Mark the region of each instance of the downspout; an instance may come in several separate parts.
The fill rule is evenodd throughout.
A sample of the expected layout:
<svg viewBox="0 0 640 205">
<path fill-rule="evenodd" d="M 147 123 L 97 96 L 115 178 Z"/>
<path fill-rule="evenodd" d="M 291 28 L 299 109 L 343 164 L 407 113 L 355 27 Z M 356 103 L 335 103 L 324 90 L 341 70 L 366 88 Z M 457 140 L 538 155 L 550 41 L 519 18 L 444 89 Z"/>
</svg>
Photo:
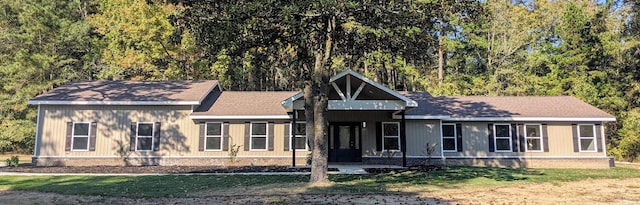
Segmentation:
<svg viewBox="0 0 640 205">
<path fill-rule="evenodd" d="M 294 108 L 292 116 L 292 123 L 290 131 L 291 131 L 291 142 L 290 144 L 292 152 L 292 166 L 295 167 L 296 167 L 296 127 L 295 128 L 296 124 L 297 112 Z"/>
<path fill-rule="evenodd" d="M 32 158 L 32 163 L 39 155 L 39 145 L 38 147 L 41 130 L 41 119 L 42 121 L 41 112 L 41 105 L 38 105 L 37 114 L 36 125 L 36 129 L 34 147 L 34 154 Z"/>
<path fill-rule="evenodd" d="M 400 113 L 402 114 L 401 123 L 401 142 L 402 160 L 402 166 L 405 167 L 407 166 L 407 162 L 406 135 L 406 127 L 405 112 L 404 110 Z"/>
<path fill-rule="evenodd" d="M 603 122 L 601 122 L 601 142 L 603 149 L 603 153 L 604 157 L 607 157 L 607 151 L 605 139 L 606 139 L 605 134 L 605 128 L 606 130 L 605 123 Z"/>
<path fill-rule="evenodd" d="M 442 124 L 442 120 L 439 120 L 439 124 L 440 136 L 439 135 L 440 141 L 440 155 L 441 159 L 443 162 L 444 164 L 445 158 L 443 150 L 443 135 Z M 431 156 L 427 156 L 430 158 L 431 158 Z"/>
</svg>

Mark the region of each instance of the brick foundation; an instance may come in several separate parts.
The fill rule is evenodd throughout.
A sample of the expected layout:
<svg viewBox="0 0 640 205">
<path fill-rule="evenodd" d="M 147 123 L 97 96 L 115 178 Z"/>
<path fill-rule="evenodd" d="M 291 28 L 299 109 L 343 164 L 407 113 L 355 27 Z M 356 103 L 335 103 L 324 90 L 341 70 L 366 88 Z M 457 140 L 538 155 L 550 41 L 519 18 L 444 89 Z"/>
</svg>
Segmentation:
<svg viewBox="0 0 640 205">
<path fill-rule="evenodd" d="M 131 158 L 124 160 L 116 157 L 112 158 L 51 158 L 41 157 L 32 159 L 37 166 L 144 166 L 246 166 L 262 166 L 271 165 L 292 166 L 292 158 L 237 158 L 234 163 L 228 158 L 204 158 L 174 157 L 140 158 Z M 533 158 L 526 159 L 512 158 L 446 158 L 448 159 L 433 158 L 428 162 L 426 158 L 407 158 L 407 165 L 423 165 L 428 163 L 434 165 L 482 166 L 493 167 L 534 168 L 607 168 L 614 167 L 613 160 L 609 158 Z M 369 157 L 362 157 L 362 164 L 402 165 L 402 158 Z M 295 161 L 297 166 L 307 166 L 306 158 L 299 158 Z"/>
<path fill-rule="evenodd" d="M 428 164 L 435 165 L 445 165 L 468 166 L 502 167 L 521 168 L 590 168 L 608 168 L 615 167 L 615 165 L 612 158 L 604 158 L 530 158 L 526 159 L 514 158 L 472 158 L 468 159 L 462 158 L 449 158 L 445 159 L 437 158 L 433 158 L 428 162 L 426 158 L 407 158 L 407 166 Z M 364 157 L 362 163 L 365 164 L 383 164 L 402 165 L 402 158 L 396 158 Z"/>
<path fill-rule="evenodd" d="M 262 166 L 271 165 L 292 166 L 292 158 L 237 158 L 233 163 L 230 158 L 191 158 L 187 157 L 175 158 L 168 158 L 132 158 L 124 160 L 117 158 L 33 158 L 32 161 L 37 166 Z M 296 159 L 296 166 L 306 166 L 306 159 L 302 158 Z"/>
</svg>

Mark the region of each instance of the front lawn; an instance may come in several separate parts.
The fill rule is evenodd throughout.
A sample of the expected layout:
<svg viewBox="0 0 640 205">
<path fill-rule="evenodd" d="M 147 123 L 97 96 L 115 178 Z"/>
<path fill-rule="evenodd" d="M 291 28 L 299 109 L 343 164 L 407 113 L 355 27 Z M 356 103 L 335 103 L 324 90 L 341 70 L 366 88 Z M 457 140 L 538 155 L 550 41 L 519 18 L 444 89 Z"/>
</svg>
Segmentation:
<svg viewBox="0 0 640 205">
<path fill-rule="evenodd" d="M 223 195 L 237 195 L 312 194 L 323 194 L 328 193 L 339 194 L 380 193 L 419 193 L 442 189 L 448 189 L 473 186 L 480 187 L 494 187 L 519 183 L 529 183 L 548 182 L 557 183 L 587 179 L 612 178 L 640 178 L 640 171 L 636 169 L 624 168 L 602 169 L 518 169 L 496 168 L 462 167 L 449 167 L 449 170 L 426 173 L 420 172 L 409 172 L 393 174 L 347 175 L 330 175 L 331 185 L 323 187 L 310 187 L 304 182 L 308 181 L 308 175 L 188 175 L 138 176 L 0 176 L 0 190 L 19 190 L 79 195 L 119 196 L 137 198 L 166 197 L 193 197 Z"/>
</svg>

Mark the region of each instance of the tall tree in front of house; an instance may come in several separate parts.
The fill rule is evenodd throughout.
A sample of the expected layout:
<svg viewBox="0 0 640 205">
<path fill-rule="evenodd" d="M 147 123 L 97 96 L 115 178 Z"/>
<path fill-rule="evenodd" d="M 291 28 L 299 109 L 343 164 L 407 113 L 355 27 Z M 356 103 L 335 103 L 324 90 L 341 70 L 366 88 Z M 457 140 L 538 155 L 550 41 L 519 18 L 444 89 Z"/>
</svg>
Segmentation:
<svg viewBox="0 0 640 205">
<path fill-rule="evenodd" d="M 328 136 L 326 115 L 328 103 L 329 80 L 337 61 L 344 68 L 357 67 L 362 56 L 369 51 L 384 50 L 411 55 L 416 55 L 403 52 L 409 49 L 419 50 L 423 45 L 424 39 L 428 39 L 429 33 L 423 31 L 431 29 L 433 13 L 428 9 L 430 1 L 400 2 L 353 1 L 273 1 L 267 0 L 258 2 L 250 1 L 192 1 L 185 15 L 194 31 L 198 45 L 212 55 L 222 52 L 231 57 L 229 70 L 244 68 L 249 63 L 242 63 L 248 55 L 255 56 L 266 56 L 267 61 L 250 61 L 252 66 L 256 66 L 265 72 L 270 71 L 268 56 L 276 56 L 284 49 L 289 48 L 289 64 L 298 68 L 292 72 L 301 74 L 297 77 L 304 81 L 304 95 L 307 123 L 307 132 L 312 140 L 312 172 L 310 181 L 314 183 L 327 181 Z"/>
</svg>

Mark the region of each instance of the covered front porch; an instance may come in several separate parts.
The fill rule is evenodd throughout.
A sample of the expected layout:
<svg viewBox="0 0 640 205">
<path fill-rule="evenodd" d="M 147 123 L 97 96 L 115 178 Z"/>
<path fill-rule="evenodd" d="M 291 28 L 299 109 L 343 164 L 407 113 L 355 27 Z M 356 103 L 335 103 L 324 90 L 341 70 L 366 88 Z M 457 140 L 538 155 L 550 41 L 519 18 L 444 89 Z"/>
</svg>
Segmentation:
<svg viewBox="0 0 640 205">
<path fill-rule="evenodd" d="M 329 122 L 328 133 L 329 140 L 328 155 L 330 164 L 339 163 L 372 163 L 395 164 L 395 162 L 386 162 L 380 158 L 390 159 L 402 157 L 402 166 L 407 166 L 406 123 L 404 116 L 406 110 L 417 106 L 416 102 L 351 70 L 347 70 L 336 75 L 329 81 L 332 88 L 329 93 L 329 100 L 327 117 Z M 292 123 L 297 127 L 293 133 L 303 135 L 302 128 L 299 124 L 303 124 L 305 119 L 303 93 L 299 93 L 281 103 L 289 111 Z M 376 160 L 367 160 L 370 158 L 376 158 Z M 299 138 L 292 136 L 294 140 Z M 291 142 L 295 144 L 300 142 Z"/>
</svg>

